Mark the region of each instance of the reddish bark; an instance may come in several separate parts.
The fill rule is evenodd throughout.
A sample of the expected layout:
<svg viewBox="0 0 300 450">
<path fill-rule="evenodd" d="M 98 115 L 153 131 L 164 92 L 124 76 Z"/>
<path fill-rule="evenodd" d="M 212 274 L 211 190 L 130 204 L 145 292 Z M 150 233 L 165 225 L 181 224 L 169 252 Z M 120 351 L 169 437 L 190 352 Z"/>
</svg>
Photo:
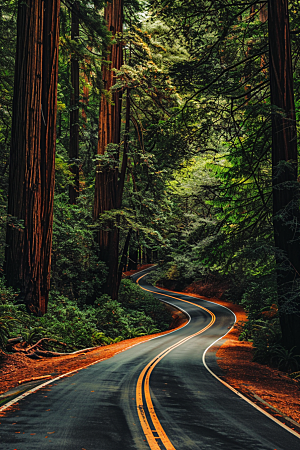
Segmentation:
<svg viewBox="0 0 300 450">
<path fill-rule="evenodd" d="M 260 6 L 260 20 L 263 24 L 264 23 L 268 20 L 268 15 L 267 2 L 263 3 L 261 3 Z"/>
<path fill-rule="evenodd" d="M 29 310 L 36 313 L 46 313 L 50 279 L 54 182 L 54 164 L 56 133 L 56 103 L 58 60 L 58 40 L 59 0 L 29 0 L 25 3 L 20 0 L 18 8 L 17 39 L 12 130 L 12 139 L 10 161 L 8 215 L 23 223 L 22 227 L 9 224 L 7 228 L 6 273 L 8 284 L 21 291 L 21 295 Z"/>
<path fill-rule="evenodd" d="M 89 82 L 88 78 L 86 74 L 84 74 L 86 85 L 84 85 L 83 90 L 83 99 L 82 104 L 83 102 L 82 112 L 82 116 L 84 120 L 84 128 L 86 128 L 87 116 L 85 107 L 86 108 L 87 108 L 89 103 L 89 86 L 87 85 Z"/>
<path fill-rule="evenodd" d="M 121 124 L 121 109 L 122 91 L 116 91 L 112 92 L 111 89 L 115 83 L 115 72 L 111 69 L 120 69 L 123 63 L 123 55 L 122 42 L 110 46 L 107 52 L 107 60 L 111 61 L 111 65 L 103 64 L 103 74 L 104 88 L 107 92 L 111 92 L 111 101 L 107 101 L 107 96 L 103 93 L 101 97 L 101 101 L 99 118 L 98 155 L 104 155 L 108 144 L 115 144 L 115 150 L 110 154 L 111 160 L 109 166 L 102 166 L 100 161 L 97 166 L 96 171 L 95 190 L 94 211 L 93 216 L 96 221 L 103 212 L 113 210 L 119 208 L 121 204 L 122 189 L 118 181 L 119 173 L 119 151 Z M 100 258 L 108 265 L 108 275 L 105 287 L 105 292 L 109 294 L 115 300 L 118 294 L 118 254 L 119 232 L 112 220 L 109 224 L 110 231 L 99 230 L 97 236 L 100 252 Z M 123 4 L 122 0 L 112 0 L 112 2 L 107 4 L 104 15 L 108 28 L 116 38 L 122 32 L 123 28 Z"/>
<path fill-rule="evenodd" d="M 70 137 L 69 150 L 70 170 L 74 177 L 74 184 L 69 186 L 69 200 L 71 204 L 76 204 L 76 200 L 79 194 L 79 169 L 78 165 L 79 151 L 79 60 L 73 55 L 71 59 L 71 81 L 72 89 L 70 99 Z M 75 41 L 79 36 L 79 24 L 78 11 L 79 7 L 77 1 L 75 1 L 72 7 L 71 39 Z"/>
<path fill-rule="evenodd" d="M 52 247 L 53 212 L 55 177 L 55 160 L 56 138 L 57 103 L 58 63 L 60 0 L 45 0 L 44 38 L 43 49 L 43 80 L 42 103 L 42 109 L 45 121 L 42 121 L 41 138 L 41 163 L 42 185 L 41 201 L 42 211 L 42 242 L 41 255 L 43 272 L 42 295 L 39 302 L 39 307 L 43 315 L 47 311 L 47 307 L 50 284 L 51 255 Z"/>
</svg>

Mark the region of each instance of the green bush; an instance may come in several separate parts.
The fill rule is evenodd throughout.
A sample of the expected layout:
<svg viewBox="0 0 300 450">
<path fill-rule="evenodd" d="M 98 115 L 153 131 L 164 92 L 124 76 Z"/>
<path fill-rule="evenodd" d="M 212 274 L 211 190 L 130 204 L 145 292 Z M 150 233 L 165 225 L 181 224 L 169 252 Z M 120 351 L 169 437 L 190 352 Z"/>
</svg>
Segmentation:
<svg viewBox="0 0 300 450">
<path fill-rule="evenodd" d="M 98 295 L 105 280 L 106 274 L 106 265 L 97 257 L 97 250 L 95 246 L 94 233 L 89 211 L 86 204 L 86 200 L 80 197 L 76 205 L 68 205 L 58 200 L 55 203 L 53 233 L 52 266 L 51 264 L 51 289 L 71 299 L 75 300 L 81 305 L 92 304 Z"/>
<path fill-rule="evenodd" d="M 267 320 L 259 319 L 252 323 L 251 328 L 251 335 L 253 343 L 254 352 L 253 356 L 253 360 L 259 363 L 264 364 L 271 364 L 275 362 L 274 358 L 279 347 L 280 343 L 281 336 L 279 322 L 278 317 L 271 320 Z"/>
<path fill-rule="evenodd" d="M 13 328 L 13 323 L 15 320 L 14 318 L 8 315 L 0 315 L 0 349 L 5 349 L 10 332 Z"/>
<path fill-rule="evenodd" d="M 0 348 L 5 349 L 8 337 L 22 336 L 27 345 L 32 345 L 42 338 L 54 339 L 58 342 L 47 342 L 47 348 L 56 351 L 63 351 L 59 341 L 65 343 L 64 351 L 68 351 L 100 345 L 105 345 L 125 339 L 158 332 L 168 329 L 171 317 L 163 305 L 150 294 L 144 292 L 136 285 L 129 280 L 122 281 L 120 292 L 120 302 L 113 300 L 108 296 L 104 295 L 98 298 L 93 306 L 89 305 L 79 306 L 78 302 L 68 298 L 56 291 L 52 291 L 49 301 L 48 311 L 43 317 L 38 317 L 28 314 L 24 305 L 16 304 L 14 291 L 5 288 L 4 282 L 0 278 Z"/>
<path fill-rule="evenodd" d="M 142 313 L 146 316 L 150 317 L 153 321 L 153 325 L 163 331 L 167 330 L 170 324 L 170 315 L 163 304 L 149 293 L 142 291 L 140 287 L 134 283 L 130 279 L 126 279 L 122 281 L 119 292 L 119 301 L 123 307 L 130 310 L 132 314 L 134 310 Z M 139 326 L 143 326 L 147 325 L 147 323 L 140 323 Z"/>
</svg>

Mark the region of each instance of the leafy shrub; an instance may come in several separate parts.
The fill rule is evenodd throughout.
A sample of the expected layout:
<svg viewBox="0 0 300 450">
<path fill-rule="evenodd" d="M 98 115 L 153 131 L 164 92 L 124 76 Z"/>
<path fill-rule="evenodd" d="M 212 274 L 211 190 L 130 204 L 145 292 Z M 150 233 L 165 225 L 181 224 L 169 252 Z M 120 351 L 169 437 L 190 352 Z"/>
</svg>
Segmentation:
<svg viewBox="0 0 300 450">
<path fill-rule="evenodd" d="M 138 329 L 140 333 L 140 335 L 149 335 L 157 333 L 159 333 L 161 330 L 158 329 L 153 326 L 149 325 L 150 326 L 143 326 Z"/>
<path fill-rule="evenodd" d="M 76 302 L 61 295 L 52 295 L 49 304 L 48 312 L 42 317 L 37 319 L 41 325 L 47 332 L 47 337 L 51 337 L 63 341 L 71 348 L 84 348 L 93 346 L 92 337 L 96 327 L 96 319 L 95 317 L 88 308 L 80 309 Z"/>
<path fill-rule="evenodd" d="M 277 302 L 277 298 L 276 285 L 272 276 L 263 277 L 263 276 L 256 279 L 248 280 L 246 289 L 241 299 L 240 303 L 246 310 L 250 319 L 260 317 L 262 312 L 267 310 L 271 308 Z"/>
<path fill-rule="evenodd" d="M 278 368 L 278 369 L 289 372 L 292 371 L 297 370 L 300 366 L 300 355 L 295 354 L 295 346 L 291 349 L 287 349 L 280 345 L 275 349 L 273 358 L 272 359 L 272 363 L 275 363 Z"/>
<path fill-rule="evenodd" d="M 7 340 L 9 336 L 10 332 L 13 328 L 13 322 L 15 319 L 10 316 L 6 315 L 2 315 L 4 316 L 0 316 L 0 349 L 4 349 L 6 346 Z"/>
<path fill-rule="evenodd" d="M 199 279 L 200 273 L 197 269 L 199 269 L 197 263 L 190 258 L 181 255 L 181 257 L 176 256 L 170 261 L 165 261 L 160 265 L 150 275 L 151 283 L 155 284 L 159 282 L 167 286 L 171 280 L 174 285 L 178 285 L 178 288 L 182 288 L 196 279 Z"/>
<path fill-rule="evenodd" d="M 170 322 L 170 314 L 162 303 L 150 294 L 144 291 L 129 279 L 122 280 L 119 292 L 119 301 L 123 307 L 127 309 L 132 313 L 134 311 L 142 313 L 152 319 L 153 325 L 163 331 L 168 329 Z M 149 319 L 142 322 L 141 318 L 139 326 L 146 326 L 148 321 L 149 326 Z"/>
<path fill-rule="evenodd" d="M 3 278 L 0 277 L 0 349 L 5 349 L 7 341 L 11 334 L 19 323 L 18 320 L 17 307 L 12 304 L 16 297 L 16 295 L 11 288 L 6 288 Z"/>
<path fill-rule="evenodd" d="M 295 348 L 291 349 L 286 349 L 280 344 L 281 336 L 279 321 L 277 317 L 269 319 L 271 320 L 261 319 L 256 321 L 256 325 L 252 327 L 253 346 L 254 350 L 253 360 L 262 364 L 267 364 L 274 366 L 280 370 L 287 371 L 287 372 L 297 370 L 300 366 L 300 355 L 295 354 Z"/>
<path fill-rule="evenodd" d="M 278 357 L 281 348 L 280 344 L 281 334 L 276 301 L 277 301 L 273 275 L 253 277 L 249 279 L 240 303 L 248 313 L 248 321 L 241 324 L 240 340 L 245 340 L 252 341 L 254 350 L 253 360 L 259 363 L 272 365 L 278 367 L 283 365 Z"/>
<path fill-rule="evenodd" d="M 89 208 L 88 210 L 85 198 L 80 197 L 76 205 L 69 205 L 56 199 L 54 215 L 51 284 L 52 289 L 69 298 L 77 301 L 81 305 L 92 304 L 99 293 L 105 280 L 106 272 L 105 264 L 99 260 L 95 246 L 94 235 Z"/>
<path fill-rule="evenodd" d="M 125 339 L 158 332 L 169 328 L 170 316 L 161 303 L 149 294 L 144 292 L 129 280 L 124 280 L 122 284 L 120 295 L 120 302 L 111 299 L 108 295 L 104 295 L 97 299 L 93 306 L 79 306 L 77 301 L 68 298 L 56 291 L 52 291 L 49 301 L 48 311 L 43 317 L 37 317 L 26 312 L 25 306 L 16 304 L 14 291 L 5 288 L 5 285 L 0 283 L 0 347 L 5 348 L 8 337 L 22 336 L 27 346 L 32 344 L 45 337 L 55 339 L 59 343 L 47 342 L 47 346 L 53 350 L 62 351 L 59 341 L 67 344 L 63 351 L 67 351 L 100 345 L 106 345 Z"/>
<path fill-rule="evenodd" d="M 104 333 L 97 330 L 93 332 L 92 339 L 93 346 L 106 345 L 108 345 L 112 343 L 116 343 L 121 341 L 123 337 L 119 336 L 114 339 L 111 338 L 106 336 Z"/>
<path fill-rule="evenodd" d="M 120 335 L 124 338 L 125 331 L 130 322 L 125 310 L 121 307 L 120 303 L 115 300 L 109 299 L 104 304 L 98 303 L 99 307 L 95 310 L 96 322 L 96 328 L 104 333 L 108 336 L 114 339 Z"/>
<path fill-rule="evenodd" d="M 46 332 L 46 330 L 41 326 L 33 326 L 35 327 L 30 327 L 22 330 L 20 334 L 22 335 L 24 342 L 28 345 L 32 345 L 45 336 Z"/>
<path fill-rule="evenodd" d="M 17 296 L 17 295 L 13 290 L 12 288 L 7 288 L 5 284 L 4 280 L 1 276 L 0 278 L 0 307 L 8 302 L 13 302 Z"/>
</svg>

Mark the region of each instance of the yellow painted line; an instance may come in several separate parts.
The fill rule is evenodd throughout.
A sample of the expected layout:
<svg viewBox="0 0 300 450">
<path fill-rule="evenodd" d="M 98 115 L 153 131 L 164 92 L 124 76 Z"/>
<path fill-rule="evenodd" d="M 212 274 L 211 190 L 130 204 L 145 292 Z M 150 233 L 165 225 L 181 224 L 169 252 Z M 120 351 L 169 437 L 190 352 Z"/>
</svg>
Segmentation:
<svg viewBox="0 0 300 450">
<path fill-rule="evenodd" d="M 140 287 L 140 288 L 146 291 L 151 293 L 155 293 L 160 295 L 176 299 L 177 300 L 179 300 L 183 302 L 191 304 L 206 311 L 207 312 L 213 317 L 214 315 L 211 311 L 204 307 L 192 302 L 185 300 L 160 292 L 156 292 L 145 288 L 141 286 Z M 143 275 L 137 279 L 136 283 L 138 283 L 140 279 L 144 277 L 149 274 L 145 274 Z M 185 293 L 181 294 L 184 295 L 184 294 Z"/>
<path fill-rule="evenodd" d="M 209 324 L 198 332 L 184 338 L 163 351 L 148 363 L 141 373 L 138 379 L 136 389 L 136 403 L 140 422 L 151 450 L 161 450 L 156 440 L 160 439 L 166 450 L 176 450 L 166 434 L 155 412 L 150 392 L 150 376 L 153 370 L 158 363 L 163 358 L 174 349 L 178 347 L 197 335 L 201 334 L 213 325 L 217 317 L 209 310 L 195 303 L 179 299 L 170 295 L 159 293 L 161 295 L 183 301 L 204 310 L 210 314 L 211 320 Z M 150 425 L 147 419 L 145 407 L 146 407 L 148 411 L 155 430 L 152 430 Z M 154 292 L 141 286 L 140 287 L 144 290 L 152 293 Z M 140 279 L 147 275 L 146 274 L 137 279 L 137 284 Z M 143 399 L 143 391 L 145 398 L 145 405 Z M 157 433 L 159 437 L 157 437 L 152 433 Z"/>
</svg>

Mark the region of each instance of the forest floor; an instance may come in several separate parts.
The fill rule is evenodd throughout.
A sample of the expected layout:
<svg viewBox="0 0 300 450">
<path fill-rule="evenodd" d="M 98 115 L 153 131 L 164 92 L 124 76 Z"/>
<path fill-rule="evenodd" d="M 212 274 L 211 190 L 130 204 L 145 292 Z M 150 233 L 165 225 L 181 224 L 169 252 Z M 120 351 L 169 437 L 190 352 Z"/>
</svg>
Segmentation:
<svg viewBox="0 0 300 450">
<path fill-rule="evenodd" d="M 223 338 L 223 343 L 217 352 L 218 362 L 224 374 L 222 378 L 229 384 L 277 418 L 286 418 L 285 423 L 292 428 L 300 423 L 300 383 L 288 377 L 288 375 L 280 371 L 252 361 L 252 344 L 244 341 L 239 341 L 239 330 L 238 323 L 247 319 L 246 314 L 240 306 L 215 298 L 209 298 L 209 300 L 227 307 L 236 314 L 237 320 L 235 327 Z M 81 369 L 102 360 L 107 359 L 127 349 L 156 336 L 152 335 L 125 340 L 121 342 L 74 354 L 50 358 L 42 358 L 38 360 L 33 360 L 20 353 L 10 354 L 0 353 L 0 405 L 23 392 L 32 386 L 32 382 L 40 382 L 49 380 L 70 372 Z M 173 319 L 172 328 L 184 326 L 187 320 L 184 315 L 171 309 Z M 199 296 L 195 284 L 184 290 L 188 295 Z M 160 334 L 165 334 L 171 332 L 169 330 Z M 140 270 L 147 267 L 143 266 Z"/>
</svg>

